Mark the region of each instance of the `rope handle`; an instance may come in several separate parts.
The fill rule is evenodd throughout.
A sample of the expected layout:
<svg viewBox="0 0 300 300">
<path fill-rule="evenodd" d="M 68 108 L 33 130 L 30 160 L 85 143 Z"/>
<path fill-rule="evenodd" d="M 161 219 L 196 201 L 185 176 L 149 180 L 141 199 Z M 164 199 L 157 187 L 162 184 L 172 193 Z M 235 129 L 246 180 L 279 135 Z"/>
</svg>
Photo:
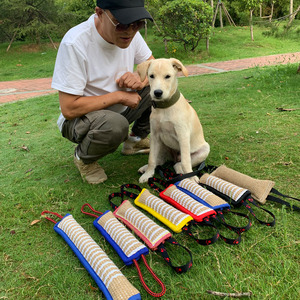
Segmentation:
<svg viewBox="0 0 300 300">
<path fill-rule="evenodd" d="M 54 215 L 59 218 L 61 219 L 64 217 L 59 214 L 55 212 L 47 211 L 48 210 L 44 211 L 41 213 L 41 215 L 50 214 Z M 57 222 L 53 220 L 53 219 L 46 216 L 45 217 L 45 218 L 55 224 L 57 223 Z"/>
<path fill-rule="evenodd" d="M 104 213 L 95 210 L 89 203 L 86 203 L 82 205 L 81 210 L 82 213 L 93 217 L 97 218 L 100 217 L 98 216 L 103 214 Z M 97 215 L 84 211 L 85 206 L 86 207 L 89 207 L 91 211 L 96 212 L 94 213 L 100 214 L 98 215 Z"/>
<path fill-rule="evenodd" d="M 160 293 L 156 293 L 151 290 L 147 285 L 143 277 L 142 273 L 138 264 L 137 260 L 135 258 L 133 261 L 138 272 L 138 275 L 142 284 L 145 289 L 151 296 L 156 297 L 161 297 L 165 294 L 166 290 L 166 288 L 164 284 L 157 276 L 148 264 L 148 263 L 145 256 L 142 253 L 141 258 L 142 258 L 145 265 L 149 272 L 156 282 L 160 285 L 162 289 Z"/>
<path fill-rule="evenodd" d="M 174 266 L 172 263 L 172 261 L 165 247 L 164 243 L 162 243 L 158 246 L 157 250 L 157 254 L 158 253 L 162 256 L 166 263 L 174 269 L 176 273 L 180 274 L 186 272 L 191 268 L 193 264 L 192 259 L 192 254 L 190 250 L 184 246 L 178 243 L 174 238 L 171 237 L 168 239 L 164 241 L 173 245 L 174 245 L 182 247 L 187 252 L 188 252 L 190 259 L 186 264 L 179 266 Z"/>
</svg>

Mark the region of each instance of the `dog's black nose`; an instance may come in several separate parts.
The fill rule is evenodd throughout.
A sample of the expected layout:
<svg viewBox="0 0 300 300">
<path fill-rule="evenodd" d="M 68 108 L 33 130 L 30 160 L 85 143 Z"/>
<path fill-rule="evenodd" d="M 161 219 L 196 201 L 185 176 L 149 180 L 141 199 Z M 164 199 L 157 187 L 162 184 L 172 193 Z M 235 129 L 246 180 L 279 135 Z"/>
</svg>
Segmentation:
<svg viewBox="0 0 300 300">
<path fill-rule="evenodd" d="M 162 90 L 158 89 L 154 91 L 154 93 L 155 97 L 160 98 L 162 96 L 163 92 Z"/>
</svg>

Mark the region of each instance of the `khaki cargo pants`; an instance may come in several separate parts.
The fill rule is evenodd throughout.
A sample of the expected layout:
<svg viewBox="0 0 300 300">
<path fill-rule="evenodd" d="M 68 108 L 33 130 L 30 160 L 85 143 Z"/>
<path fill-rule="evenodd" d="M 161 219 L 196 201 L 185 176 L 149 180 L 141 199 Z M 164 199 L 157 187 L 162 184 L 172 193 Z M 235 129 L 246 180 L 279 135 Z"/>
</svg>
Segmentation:
<svg viewBox="0 0 300 300">
<path fill-rule="evenodd" d="M 142 99 L 136 109 L 127 108 L 122 114 L 107 110 L 100 110 L 89 113 L 79 118 L 71 120 L 67 120 L 63 123 L 62 132 L 62 136 L 79 145 L 76 148 L 76 152 L 79 157 L 84 163 L 88 164 L 98 160 L 106 155 L 115 151 L 127 138 L 129 129 L 129 124 L 133 123 L 132 132 L 137 136 L 144 138 L 150 133 L 150 126 L 149 119 L 151 111 L 151 106 L 150 87 L 145 87 L 144 89 L 138 92 Z"/>
</svg>

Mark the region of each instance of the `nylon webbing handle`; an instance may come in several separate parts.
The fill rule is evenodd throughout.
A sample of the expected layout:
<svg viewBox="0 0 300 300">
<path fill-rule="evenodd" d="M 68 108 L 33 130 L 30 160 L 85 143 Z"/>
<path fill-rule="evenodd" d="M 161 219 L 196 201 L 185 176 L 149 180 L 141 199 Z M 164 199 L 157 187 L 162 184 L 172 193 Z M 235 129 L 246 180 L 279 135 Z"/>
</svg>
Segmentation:
<svg viewBox="0 0 300 300">
<path fill-rule="evenodd" d="M 177 266 L 173 265 L 171 258 L 169 256 L 164 244 L 162 243 L 158 246 L 158 250 L 157 251 L 163 258 L 167 264 L 171 267 L 179 274 L 187 272 L 192 266 L 193 262 L 192 259 L 192 255 L 190 250 L 184 246 L 178 243 L 174 238 L 170 237 L 169 239 L 164 242 L 166 242 L 176 246 L 182 247 L 186 252 L 188 252 L 190 259 L 186 264 L 179 266 Z"/>
<path fill-rule="evenodd" d="M 280 203 L 278 204 L 284 205 L 291 209 L 292 210 L 296 211 L 300 211 L 300 207 L 293 205 L 288 202 L 281 199 L 272 195 L 268 195 L 267 198 L 267 200 L 269 200 L 273 202 Z"/>
<path fill-rule="evenodd" d="M 267 209 L 263 208 L 256 203 L 256 201 L 251 198 L 246 199 L 241 201 L 242 204 L 251 214 L 260 224 L 268 226 L 272 226 L 271 227 L 275 225 L 275 215 Z M 249 202 L 258 208 L 264 211 L 272 217 L 272 221 L 270 222 L 261 220 L 257 217 L 255 213 L 251 207 L 248 202 Z"/>
<path fill-rule="evenodd" d="M 283 194 L 276 189 L 274 188 L 272 188 L 270 193 L 267 197 L 267 200 L 278 203 L 282 205 L 284 205 L 291 209 L 295 211 L 300 211 L 300 207 L 299 207 L 279 198 L 272 195 L 269 195 L 272 193 L 278 196 L 280 196 L 284 198 L 292 199 L 293 200 L 300 201 L 300 199 L 298 198 L 293 197 Z"/>
<path fill-rule="evenodd" d="M 218 241 L 220 235 L 217 229 L 216 233 L 212 238 L 202 239 L 196 238 L 192 231 L 193 227 L 199 226 L 200 227 L 205 226 L 210 227 L 216 229 L 214 225 L 210 222 L 208 218 L 207 218 L 202 222 L 200 223 L 191 221 L 187 227 L 186 225 L 183 229 L 183 232 L 194 239 L 199 245 L 206 246 L 210 245 Z"/>
<path fill-rule="evenodd" d="M 228 210 L 218 211 L 217 212 L 217 220 L 229 229 L 234 231 L 240 234 L 243 232 L 247 231 L 251 228 L 252 224 L 250 218 L 245 214 L 227 209 Z M 240 227 L 235 226 L 231 224 L 227 223 L 226 219 L 224 215 L 230 213 L 239 216 L 246 219 L 248 221 L 247 225 Z"/>
<path fill-rule="evenodd" d="M 230 238 L 226 237 L 219 231 L 218 230 L 219 236 L 225 243 L 232 245 L 236 245 L 240 244 L 241 240 L 241 234 L 237 232 L 236 232 L 231 228 L 227 228 L 230 230 L 234 232 L 237 236 L 236 238 Z M 212 215 L 210 221 L 209 219 L 205 219 L 203 222 L 212 224 L 216 229 L 215 225 L 210 222 L 213 220 L 218 221 L 218 219 L 216 215 Z"/>
<path fill-rule="evenodd" d="M 193 171 L 189 173 L 183 174 L 177 174 L 169 168 L 165 166 L 157 166 L 156 171 L 161 177 L 165 179 L 168 185 L 169 185 L 184 179 L 193 177 L 194 176 L 198 176 L 205 170 L 213 166 L 207 166 L 207 168 L 204 160 L 198 167 L 197 170 Z"/>
</svg>

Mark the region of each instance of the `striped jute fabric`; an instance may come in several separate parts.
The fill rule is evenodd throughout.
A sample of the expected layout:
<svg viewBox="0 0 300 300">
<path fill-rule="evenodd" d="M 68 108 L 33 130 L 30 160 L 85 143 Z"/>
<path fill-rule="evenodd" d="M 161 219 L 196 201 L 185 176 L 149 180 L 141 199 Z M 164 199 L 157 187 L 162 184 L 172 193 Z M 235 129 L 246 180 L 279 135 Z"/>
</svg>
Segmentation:
<svg viewBox="0 0 300 300">
<path fill-rule="evenodd" d="M 131 232 L 128 231 L 124 225 L 120 223 L 116 217 L 114 216 L 112 212 L 109 212 L 104 215 L 98 220 L 98 224 L 103 227 L 103 228 L 110 236 L 115 242 L 122 250 L 125 254 L 128 257 L 132 256 L 140 250 L 145 248 L 145 246 L 141 243 L 133 236 Z"/>
<path fill-rule="evenodd" d="M 200 183 L 204 184 L 211 187 L 220 192 L 226 195 L 235 201 L 239 201 L 243 196 L 244 194 L 248 193 L 248 190 L 235 185 L 231 183 L 214 176 L 210 175 L 206 173 L 200 177 Z"/>
<path fill-rule="evenodd" d="M 274 186 L 276 182 L 269 180 L 263 180 L 255 179 L 247 175 L 241 173 L 229 168 L 224 165 L 222 165 L 212 172 L 211 176 L 212 175 L 242 187 L 248 189 L 251 193 L 254 199 L 263 204 L 265 204 L 267 200 L 267 197 Z"/>
<path fill-rule="evenodd" d="M 161 199 L 157 197 L 152 194 L 146 189 L 144 189 L 140 195 L 136 200 L 140 203 L 144 205 L 163 217 L 171 223 L 177 226 L 184 222 L 186 220 L 190 221 L 190 216 L 186 214 L 181 212 Z"/>
<path fill-rule="evenodd" d="M 209 212 L 213 212 L 213 210 L 202 204 L 181 191 L 175 186 L 172 186 L 165 190 L 164 194 L 174 200 L 183 207 L 194 214 L 198 216 Z"/>
<path fill-rule="evenodd" d="M 88 234 L 76 221 L 71 215 L 70 215 L 62 219 L 58 225 L 59 228 L 66 234 L 83 256 L 99 277 L 106 287 L 113 299 L 122 300 L 128 299 L 133 296 L 139 294 L 138 290 L 134 288 L 131 284 L 121 272 L 115 264 L 110 260 L 106 254 L 95 242 Z"/>
<path fill-rule="evenodd" d="M 155 250 L 160 243 L 171 236 L 170 232 L 158 225 L 153 221 L 137 209 L 127 200 L 125 200 L 114 213 L 118 219 L 119 218 L 140 237 L 147 244 L 150 249 Z"/>
<path fill-rule="evenodd" d="M 211 206 L 215 207 L 216 206 L 227 204 L 227 202 L 222 199 L 206 189 L 200 186 L 200 185 L 189 179 L 183 179 L 185 180 L 181 180 L 178 184 L 178 186 L 190 192 L 198 197 L 203 200 Z"/>
</svg>

